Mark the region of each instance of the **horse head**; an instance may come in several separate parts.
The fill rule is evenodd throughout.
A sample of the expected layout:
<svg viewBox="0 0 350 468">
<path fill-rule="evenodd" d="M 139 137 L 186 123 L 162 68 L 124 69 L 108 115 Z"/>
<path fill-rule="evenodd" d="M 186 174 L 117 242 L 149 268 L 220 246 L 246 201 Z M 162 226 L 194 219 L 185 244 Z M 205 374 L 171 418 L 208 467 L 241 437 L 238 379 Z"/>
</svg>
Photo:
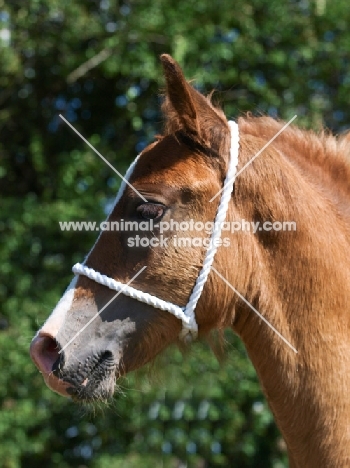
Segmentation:
<svg viewBox="0 0 350 468">
<path fill-rule="evenodd" d="M 222 189 L 229 164 L 231 137 L 229 125 L 222 111 L 214 107 L 209 98 L 204 97 L 187 82 L 178 64 L 169 56 L 163 54 L 162 59 L 166 83 L 166 93 L 163 110 L 166 121 L 164 134 L 144 150 L 137 160 L 128 184 L 114 206 L 107 220 L 109 226 L 118 225 L 119 229 L 102 232 L 83 265 L 123 284 L 129 283 L 136 290 L 145 292 L 183 308 L 187 304 L 203 262 L 211 229 L 209 225 L 215 218 L 220 198 L 210 201 Z M 66 292 L 48 319 L 38 332 L 31 346 L 31 355 L 50 388 L 62 394 L 86 401 L 108 397 L 113 394 L 116 378 L 147 363 L 170 344 L 177 341 L 183 324 L 177 317 L 127 296 L 109 288 L 81 274 L 73 279 Z M 200 336 L 213 329 L 232 324 L 233 292 L 210 275 L 196 307 L 196 321 Z M 220 268 L 227 269 L 227 254 L 223 246 L 219 246 L 215 261 Z M 240 256 L 238 242 L 235 249 L 230 248 L 230 259 Z M 123 223 L 133 227 L 132 231 L 120 229 Z M 248 280 L 241 274 L 241 287 Z M 182 237 L 174 226 L 180 226 Z M 229 206 L 229 218 L 234 210 Z M 142 228 L 148 222 L 147 229 Z"/>
</svg>

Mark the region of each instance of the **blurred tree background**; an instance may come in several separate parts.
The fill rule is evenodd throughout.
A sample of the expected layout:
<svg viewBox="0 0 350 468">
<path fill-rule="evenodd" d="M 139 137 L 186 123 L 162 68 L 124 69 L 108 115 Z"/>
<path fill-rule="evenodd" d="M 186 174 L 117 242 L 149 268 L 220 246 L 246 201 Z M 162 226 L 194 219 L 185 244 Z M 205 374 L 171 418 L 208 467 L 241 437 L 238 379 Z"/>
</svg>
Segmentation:
<svg viewBox="0 0 350 468">
<path fill-rule="evenodd" d="M 32 336 L 48 315 L 70 281 L 72 264 L 82 260 L 94 241 L 95 233 L 60 232 L 58 221 L 83 220 L 102 221 L 121 181 L 57 116 L 61 112 L 122 173 L 130 162 L 161 129 L 158 94 L 163 83 L 158 55 L 165 52 L 173 54 L 200 91 L 207 93 L 216 88 L 215 100 L 221 102 L 227 116 L 234 118 L 243 112 L 264 113 L 285 119 L 298 114 L 297 124 L 317 129 L 325 125 L 337 133 L 346 129 L 350 122 L 348 99 L 350 88 L 350 9 L 347 0 L 328 2 L 324 0 L 175 0 L 0 0 L 0 179 L 1 201 L 0 226 L 0 298 L 0 466 L 5 468 L 70 467 L 84 468 L 195 467 L 282 468 L 287 466 L 285 447 L 263 397 L 253 369 L 239 341 L 227 332 L 227 359 L 220 365 L 207 344 L 198 342 L 186 358 L 176 349 L 171 349 L 156 362 L 157 374 L 149 380 L 150 369 L 137 372 L 121 382 L 121 390 L 111 406 L 91 413 L 49 391 L 29 358 L 28 349 Z"/>
</svg>

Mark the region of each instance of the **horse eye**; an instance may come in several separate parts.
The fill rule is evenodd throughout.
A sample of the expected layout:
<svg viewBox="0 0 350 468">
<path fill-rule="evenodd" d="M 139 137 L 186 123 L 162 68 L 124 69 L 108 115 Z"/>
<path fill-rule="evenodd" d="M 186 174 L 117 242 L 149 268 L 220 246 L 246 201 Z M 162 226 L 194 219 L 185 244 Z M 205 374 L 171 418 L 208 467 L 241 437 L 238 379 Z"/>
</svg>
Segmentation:
<svg viewBox="0 0 350 468">
<path fill-rule="evenodd" d="M 164 213 L 164 206 L 163 206 L 159 204 L 148 203 L 144 203 L 146 204 L 139 205 L 136 209 L 137 215 L 141 218 L 150 220 L 154 220 L 158 219 L 162 217 Z"/>
</svg>

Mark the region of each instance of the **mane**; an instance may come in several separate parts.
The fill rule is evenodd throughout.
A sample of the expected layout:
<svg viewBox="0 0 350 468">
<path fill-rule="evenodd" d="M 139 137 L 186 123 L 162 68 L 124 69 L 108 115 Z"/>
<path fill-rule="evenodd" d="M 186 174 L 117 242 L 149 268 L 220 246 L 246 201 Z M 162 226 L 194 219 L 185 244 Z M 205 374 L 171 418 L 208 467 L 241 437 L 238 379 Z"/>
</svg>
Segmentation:
<svg viewBox="0 0 350 468">
<path fill-rule="evenodd" d="M 310 183 L 321 186 L 335 197 L 338 202 L 344 200 L 348 204 L 350 197 L 350 139 L 348 135 L 337 137 L 324 130 L 318 133 L 311 130 L 305 130 L 292 126 L 288 126 L 276 139 L 272 144 L 279 151 L 298 167 L 303 176 L 309 179 Z M 255 117 L 248 115 L 239 119 L 241 134 L 247 134 L 262 139 L 265 144 L 276 135 L 285 123 L 266 116 L 260 117 Z"/>
<path fill-rule="evenodd" d="M 280 151 L 298 165 L 302 172 L 307 173 L 315 180 L 321 182 L 332 191 L 341 192 L 348 200 L 350 196 L 350 133 L 337 137 L 324 129 L 318 133 L 311 130 L 305 130 L 291 125 L 284 130 L 273 143 L 274 148 Z M 186 143 L 199 148 L 214 148 L 220 151 L 224 146 L 222 131 L 217 131 L 212 126 L 212 118 L 208 115 L 202 115 L 202 124 L 208 137 L 205 141 L 194 134 L 186 132 L 180 119 L 169 100 L 165 98 L 162 105 L 162 111 L 165 119 L 164 126 L 164 136 L 176 134 Z M 261 139 L 267 144 L 286 123 L 267 116 L 257 117 L 248 114 L 239 118 L 239 125 L 242 134 L 247 134 Z M 200 96 L 210 106 L 210 110 L 214 112 L 219 119 L 226 122 L 225 115 L 221 108 L 213 104 L 212 99 L 213 92 L 206 97 Z M 197 91 L 194 96 L 197 97 Z"/>
</svg>

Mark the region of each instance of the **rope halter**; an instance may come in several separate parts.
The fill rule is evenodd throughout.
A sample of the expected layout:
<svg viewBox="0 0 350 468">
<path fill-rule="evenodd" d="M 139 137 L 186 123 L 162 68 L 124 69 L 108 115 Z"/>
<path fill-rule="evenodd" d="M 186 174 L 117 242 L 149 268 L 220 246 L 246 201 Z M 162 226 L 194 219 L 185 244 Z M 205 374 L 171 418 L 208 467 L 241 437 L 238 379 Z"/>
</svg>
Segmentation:
<svg viewBox="0 0 350 468">
<path fill-rule="evenodd" d="M 165 301 L 153 295 L 146 293 L 115 280 L 92 269 L 83 264 L 78 263 L 73 266 L 72 270 L 75 275 L 83 275 L 94 281 L 111 289 L 120 292 L 129 297 L 162 310 L 170 313 L 182 321 L 182 330 L 179 337 L 183 340 L 188 341 L 196 338 L 198 331 L 198 327 L 195 316 L 195 310 L 200 297 L 210 272 L 221 236 L 222 225 L 225 220 L 237 170 L 239 150 L 239 130 L 236 122 L 228 121 L 231 133 L 230 158 L 229 166 L 224 183 L 218 208 L 216 215 L 208 249 L 207 249 L 203 264 L 187 304 L 184 308 L 178 306 L 170 302 Z M 126 187 L 125 181 L 123 181 L 117 195 L 114 206 L 118 203 L 124 192 Z M 130 166 L 124 179 L 129 180 L 138 160 L 138 156 Z"/>
</svg>

